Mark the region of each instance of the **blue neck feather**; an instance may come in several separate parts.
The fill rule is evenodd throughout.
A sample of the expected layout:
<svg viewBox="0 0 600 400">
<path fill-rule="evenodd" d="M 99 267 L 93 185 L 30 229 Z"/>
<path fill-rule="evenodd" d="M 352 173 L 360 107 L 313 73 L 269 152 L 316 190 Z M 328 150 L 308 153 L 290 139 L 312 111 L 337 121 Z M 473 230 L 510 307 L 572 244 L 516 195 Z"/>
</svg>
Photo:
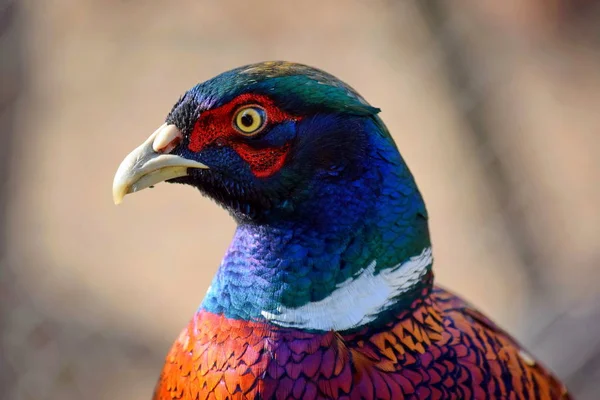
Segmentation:
<svg viewBox="0 0 600 400">
<path fill-rule="evenodd" d="M 295 308 L 325 298 L 342 282 L 354 276 L 373 261 L 377 260 L 377 269 L 389 268 L 414 256 L 430 245 L 425 206 L 411 174 L 378 116 L 355 120 L 347 129 L 359 129 L 368 133 L 365 154 L 357 167 L 356 174 L 347 174 L 346 166 L 314 172 L 316 178 L 300 192 L 294 194 L 293 212 L 286 216 L 285 211 L 266 219 L 260 223 L 240 223 L 230 246 L 200 308 L 215 313 L 223 313 L 230 318 L 249 320 L 262 320 L 262 311 L 273 312 L 280 306 Z M 283 204 L 282 208 L 289 208 L 290 204 Z"/>
</svg>

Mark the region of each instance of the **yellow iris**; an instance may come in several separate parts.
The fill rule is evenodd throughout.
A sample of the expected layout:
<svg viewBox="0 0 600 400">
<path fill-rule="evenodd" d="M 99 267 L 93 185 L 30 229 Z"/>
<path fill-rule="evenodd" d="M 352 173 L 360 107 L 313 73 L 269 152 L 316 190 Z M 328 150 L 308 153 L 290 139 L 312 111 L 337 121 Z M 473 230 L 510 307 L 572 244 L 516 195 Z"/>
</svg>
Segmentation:
<svg viewBox="0 0 600 400">
<path fill-rule="evenodd" d="M 237 112 L 234 118 L 234 125 L 237 130 L 241 133 L 245 135 L 253 135 L 258 133 L 264 127 L 265 117 L 265 113 L 263 109 L 256 106 L 249 106 L 241 109 Z"/>
</svg>

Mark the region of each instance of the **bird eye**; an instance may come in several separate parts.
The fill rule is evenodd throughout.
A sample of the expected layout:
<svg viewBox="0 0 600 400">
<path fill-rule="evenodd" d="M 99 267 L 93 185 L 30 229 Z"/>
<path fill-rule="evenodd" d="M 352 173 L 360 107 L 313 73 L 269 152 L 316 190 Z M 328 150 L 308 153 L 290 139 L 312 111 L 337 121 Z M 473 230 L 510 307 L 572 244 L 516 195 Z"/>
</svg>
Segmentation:
<svg viewBox="0 0 600 400">
<path fill-rule="evenodd" d="M 236 130 L 245 135 L 251 136 L 260 132 L 265 127 L 266 115 L 264 109 L 257 106 L 249 106 L 241 109 L 235 115 L 233 123 Z"/>
</svg>

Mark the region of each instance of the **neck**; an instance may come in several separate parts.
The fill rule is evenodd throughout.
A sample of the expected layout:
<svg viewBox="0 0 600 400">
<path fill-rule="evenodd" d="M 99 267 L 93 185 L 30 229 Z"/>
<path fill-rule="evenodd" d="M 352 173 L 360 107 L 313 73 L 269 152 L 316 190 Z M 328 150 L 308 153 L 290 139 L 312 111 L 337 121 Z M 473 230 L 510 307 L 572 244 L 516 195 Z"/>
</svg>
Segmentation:
<svg viewBox="0 0 600 400">
<path fill-rule="evenodd" d="M 368 324 L 384 323 L 390 312 L 406 308 L 432 284 L 430 277 L 432 260 L 425 207 L 410 173 L 389 137 L 381 136 L 370 152 L 369 167 L 351 181 L 333 179 L 307 189 L 308 196 L 303 207 L 294 209 L 294 218 L 280 218 L 259 224 L 241 223 L 201 306 L 205 310 L 236 319 L 268 321 L 276 325 L 318 331 L 355 329 Z"/>
</svg>

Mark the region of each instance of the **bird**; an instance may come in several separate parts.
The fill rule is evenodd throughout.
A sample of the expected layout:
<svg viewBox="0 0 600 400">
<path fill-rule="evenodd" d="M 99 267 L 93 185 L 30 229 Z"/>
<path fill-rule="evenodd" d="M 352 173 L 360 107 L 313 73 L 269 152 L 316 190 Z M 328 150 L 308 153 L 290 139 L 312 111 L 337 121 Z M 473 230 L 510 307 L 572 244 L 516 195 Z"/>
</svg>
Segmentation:
<svg viewBox="0 0 600 400">
<path fill-rule="evenodd" d="M 351 86 L 321 69 L 289 61 L 266 61 L 231 69 L 191 88 L 179 98 L 160 127 L 122 161 L 113 179 L 113 199 L 118 205 L 126 195 L 165 182 L 192 186 L 227 210 L 237 224 L 234 236 L 200 305 L 167 354 L 152 399 L 188 399 L 571 399 L 565 385 L 508 333 L 466 301 L 434 282 L 432 245 L 426 206 L 413 176 L 379 114 L 380 109 L 371 105 Z"/>
</svg>

